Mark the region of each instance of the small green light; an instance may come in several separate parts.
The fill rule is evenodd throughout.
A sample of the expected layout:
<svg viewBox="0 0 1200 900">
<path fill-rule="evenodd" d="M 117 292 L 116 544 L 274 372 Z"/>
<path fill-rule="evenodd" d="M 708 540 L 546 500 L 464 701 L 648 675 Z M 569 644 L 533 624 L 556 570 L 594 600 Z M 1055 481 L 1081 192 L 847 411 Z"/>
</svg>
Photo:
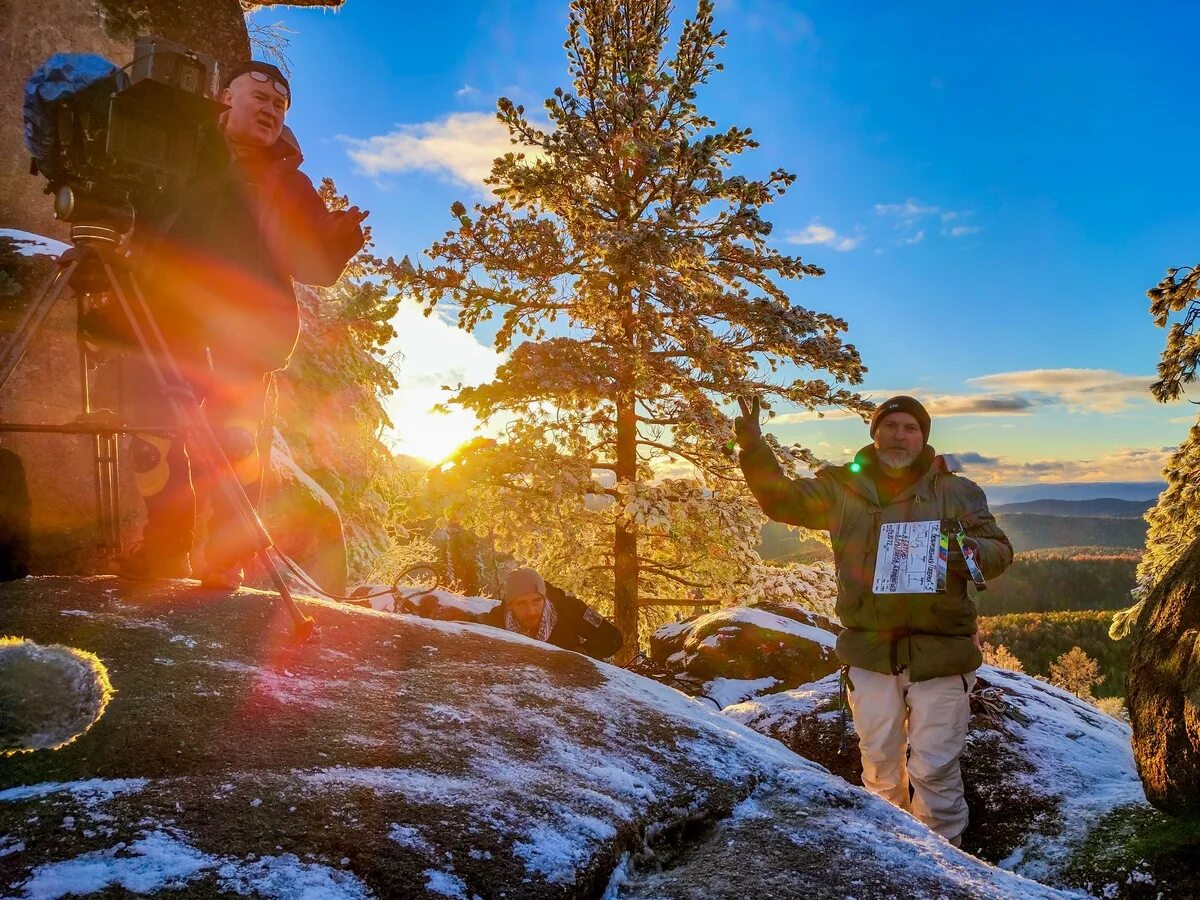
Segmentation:
<svg viewBox="0 0 1200 900">
<path fill-rule="evenodd" d="M 849 466 L 849 470 L 853 473 L 857 473 L 861 471 L 862 467 L 858 462 L 852 462 Z"/>
</svg>

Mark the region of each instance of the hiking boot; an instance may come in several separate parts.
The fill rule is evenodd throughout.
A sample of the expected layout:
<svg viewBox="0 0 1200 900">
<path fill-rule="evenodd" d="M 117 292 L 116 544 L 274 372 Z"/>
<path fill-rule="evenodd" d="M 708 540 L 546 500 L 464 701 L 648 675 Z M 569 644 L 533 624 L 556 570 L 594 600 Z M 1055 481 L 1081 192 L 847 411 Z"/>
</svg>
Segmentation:
<svg viewBox="0 0 1200 900">
<path fill-rule="evenodd" d="M 118 559 L 118 576 L 133 580 L 160 580 L 190 578 L 192 574 L 188 552 L 165 552 L 154 548 L 143 541 L 135 545 L 129 554 Z"/>
<path fill-rule="evenodd" d="M 215 567 L 206 571 L 201 578 L 201 589 L 230 592 L 237 591 L 241 587 L 243 580 L 243 570 L 240 565 L 235 564 L 223 567 Z"/>
</svg>

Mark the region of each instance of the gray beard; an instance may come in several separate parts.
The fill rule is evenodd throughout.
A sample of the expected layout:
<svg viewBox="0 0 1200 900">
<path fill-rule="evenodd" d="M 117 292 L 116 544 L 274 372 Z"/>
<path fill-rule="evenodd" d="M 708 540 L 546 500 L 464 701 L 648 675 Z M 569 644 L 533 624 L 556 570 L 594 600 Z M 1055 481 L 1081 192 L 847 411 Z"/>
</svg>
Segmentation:
<svg viewBox="0 0 1200 900">
<path fill-rule="evenodd" d="M 908 468 L 916 459 L 919 454 L 915 453 L 911 453 L 902 449 L 891 449 L 887 450 L 877 450 L 877 456 L 883 465 L 889 469 L 898 470 Z"/>
</svg>

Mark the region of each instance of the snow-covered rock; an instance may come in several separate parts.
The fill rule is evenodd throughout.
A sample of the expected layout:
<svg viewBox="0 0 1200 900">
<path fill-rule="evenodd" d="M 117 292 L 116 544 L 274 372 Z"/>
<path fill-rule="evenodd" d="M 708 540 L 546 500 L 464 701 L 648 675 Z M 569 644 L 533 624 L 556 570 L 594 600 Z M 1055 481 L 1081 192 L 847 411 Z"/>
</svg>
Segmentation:
<svg viewBox="0 0 1200 900">
<path fill-rule="evenodd" d="M 839 627 L 824 617 L 793 606 L 737 607 L 723 608 L 682 622 L 664 625 L 650 636 L 650 658 L 667 671 L 703 681 L 716 678 L 749 679 L 775 678 L 782 686 L 795 686 L 818 678 L 836 669 L 838 663 L 833 649 Z"/>
<path fill-rule="evenodd" d="M 963 758 L 964 779 L 972 819 L 964 838 L 964 849 L 1017 873 L 1053 884 L 1079 883 L 1076 856 L 1103 823 L 1118 812 L 1148 808 L 1133 761 L 1129 727 L 1070 694 L 1027 675 L 985 666 L 979 672 L 982 683 L 1002 690 L 1006 714 L 997 718 L 974 714 Z M 841 709 L 837 674 L 793 690 L 762 696 L 723 710 L 732 719 L 776 738 L 804 756 L 819 762 L 852 783 L 861 784 L 861 763 L 851 717 Z M 1123 890 L 1113 890 L 1111 896 L 1134 896 Z"/>
<path fill-rule="evenodd" d="M 250 590 L 226 597 L 175 585 L 137 588 L 111 579 L 33 579 L 0 586 L 0 632 L 92 650 L 105 664 L 115 693 L 104 714 L 86 734 L 60 750 L 29 753 L 0 763 L 0 883 L 6 896 L 48 897 L 105 892 L 179 895 L 249 893 L 270 897 L 469 896 L 540 897 L 837 897 L 1049 898 L 1065 895 L 986 865 L 956 850 L 906 815 L 699 702 L 631 673 L 485 626 L 438 622 L 301 599 L 320 629 L 320 642 L 297 646 L 272 596 Z"/>
</svg>

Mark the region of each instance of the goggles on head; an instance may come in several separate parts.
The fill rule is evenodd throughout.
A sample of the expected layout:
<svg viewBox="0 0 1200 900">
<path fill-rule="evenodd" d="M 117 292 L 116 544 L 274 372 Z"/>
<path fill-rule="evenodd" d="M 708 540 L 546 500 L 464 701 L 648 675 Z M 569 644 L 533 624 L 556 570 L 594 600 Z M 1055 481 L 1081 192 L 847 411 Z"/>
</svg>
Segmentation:
<svg viewBox="0 0 1200 900">
<path fill-rule="evenodd" d="M 264 72 L 254 70 L 250 70 L 242 74 L 247 74 L 255 81 L 261 83 L 270 83 L 278 93 L 282 95 L 290 107 L 290 91 L 288 87 Z"/>
</svg>

